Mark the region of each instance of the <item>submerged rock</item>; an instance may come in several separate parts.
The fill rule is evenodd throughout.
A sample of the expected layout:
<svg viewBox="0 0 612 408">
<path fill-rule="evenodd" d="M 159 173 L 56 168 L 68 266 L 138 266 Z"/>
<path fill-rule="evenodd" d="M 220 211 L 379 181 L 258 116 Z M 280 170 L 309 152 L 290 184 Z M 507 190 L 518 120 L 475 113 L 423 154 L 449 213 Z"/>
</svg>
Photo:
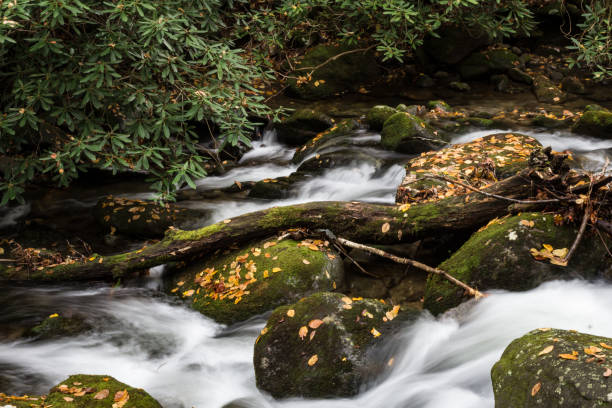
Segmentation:
<svg viewBox="0 0 612 408">
<path fill-rule="evenodd" d="M 491 373 L 496 408 L 537 407 L 549 408 L 558 407 L 572 407 L 591 408 L 612 406 L 612 382 L 606 362 L 612 359 L 612 339 L 579 332 L 547 328 L 534 330 L 510 343 L 499 360 L 493 367 Z"/>
<path fill-rule="evenodd" d="M 468 84 L 464 82 L 458 81 L 454 81 L 449 83 L 449 87 L 454 90 L 456 91 L 463 92 L 467 92 L 471 91 L 471 86 Z"/>
<path fill-rule="evenodd" d="M 384 122 L 392 115 L 398 112 L 398 110 L 392 107 L 385 105 L 377 105 L 370 109 L 366 116 L 366 121 L 370 129 L 378 131 L 382 130 Z"/>
<path fill-rule="evenodd" d="M 361 86 L 369 83 L 380 75 L 380 70 L 378 66 L 374 52 L 368 51 L 366 52 L 355 52 L 346 54 L 325 64 L 315 71 L 311 79 L 303 78 L 305 82 L 292 79 L 288 81 L 290 94 L 305 99 L 316 99 L 327 98 L 348 91 L 355 91 Z M 298 65 L 298 68 L 315 67 L 329 60 L 339 54 L 350 50 L 352 48 L 320 44 L 314 47 L 308 51 Z M 304 70 L 295 72 L 295 76 L 305 75 L 310 71 Z"/>
<path fill-rule="evenodd" d="M 63 408 L 108 408 L 112 406 L 131 408 L 161 408 L 160 404 L 147 393 L 143 390 L 131 387 L 109 376 L 97 375 L 73 375 L 51 389 L 44 402 L 44 407 Z"/>
<path fill-rule="evenodd" d="M 267 179 L 261 180 L 255 183 L 249 192 L 248 196 L 253 198 L 272 199 L 279 199 L 286 198 L 289 196 L 294 184 L 305 179 L 306 175 L 294 172 L 289 176 L 280 177 L 272 179 Z"/>
<path fill-rule="evenodd" d="M 438 151 L 426 152 L 406 163 L 406 176 L 399 187 L 396 194 L 396 202 L 403 204 L 426 200 L 434 200 L 467 192 L 458 186 L 450 188 L 446 181 L 422 177 L 426 174 L 439 175 L 465 181 L 471 185 L 481 187 L 494 181 L 506 178 L 527 167 L 530 154 L 535 149 L 541 147 L 540 143 L 532 137 L 519 134 L 509 133 L 505 134 L 501 133 L 483 137 L 467 143 L 454 145 Z"/>
<path fill-rule="evenodd" d="M 384 161 L 370 155 L 359 150 L 348 148 L 341 148 L 328 153 L 318 154 L 305 161 L 298 167 L 297 172 L 313 174 L 320 173 L 324 170 L 366 163 L 370 163 L 374 168 L 378 169 L 382 168 Z"/>
<path fill-rule="evenodd" d="M 29 330 L 29 335 L 37 337 L 40 340 L 45 340 L 78 335 L 83 333 L 92 329 L 92 326 L 86 322 L 84 318 L 78 316 L 66 317 L 54 314 L 48 317 L 36 326 Z"/>
<path fill-rule="evenodd" d="M 296 111 L 291 115 L 281 122 L 274 125 L 277 132 L 277 136 L 279 141 L 291 146 L 298 146 L 303 144 L 312 138 L 318 133 L 327 129 L 333 125 L 332 119 L 328 116 L 315 110 L 309 109 L 301 109 Z"/>
<path fill-rule="evenodd" d="M 544 75 L 540 74 L 536 75 L 533 81 L 533 90 L 538 100 L 543 103 L 549 103 L 551 104 L 564 102 L 566 99 L 566 94 L 558 87 L 547 77 Z"/>
<path fill-rule="evenodd" d="M 471 55 L 459 64 L 458 68 L 462 78 L 468 80 L 481 78 L 493 73 L 505 73 L 516 66 L 519 62 L 518 56 L 506 49 L 494 49 L 476 53 Z"/>
<path fill-rule="evenodd" d="M 163 206 L 150 201 L 125 199 L 108 196 L 98 201 L 94 211 L 94 215 L 98 223 L 111 231 L 111 234 L 117 233 L 139 237 L 161 237 L 170 226 L 189 230 L 198 228 L 204 225 L 209 215 L 208 211 L 184 208 L 170 204 Z"/>
<path fill-rule="evenodd" d="M 438 136 L 434 130 L 421 119 L 413 115 L 402 112 L 398 112 L 387 119 L 384 124 L 381 134 L 381 144 L 383 148 L 403 153 L 418 153 L 432 150 L 443 146 L 447 141 Z"/>
<path fill-rule="evenodd" d="M 531 289 L 546 281 L 559 279 L 588 278 L 597 278 L 610 275 L 612 262 L 606 254 L 606 250 L 597 235 L 586 232 L 577 251 L 570 261 L 568 266 L 560 266 L 550 262 L 551 258 L 545 258 L 556 253 L 558 261 L 564 257 L 576 238 L 577 226 L 571 225 L 556 225 L 554 214 L 529 213 L 506 218 L 492 220 L 488 225 L 472 235 L 470 239 L 448 259 L 438 267 L 469 285 L 483 291 L 490 289 L 502 289 L 514 291 L 521 291 Z M 458 305 L 468 299 L 463 290 L 437 275 L 432 275 L 428 277 L 423 306 L 434 314 L 438 314 Z"/>
<path fill-rule="evenodd" d="M 392 307 L 377 300 L 357 298 L 353 299 L 339 293 L 317 293 L 294 304 L 277 308 L 272 314 L 255 345 L 254 354 L 255 375 L 258 388 L 269 393 L 276 398 L 303 397 L 312 398 L 345 397 L 357 394 L 385 370 L 392 355 L 392 351 L 381 347 L 384 341 L 396 327 L 400 319 L 395 320 L 400 306 Z M 412 314 L 408 312 L 401 312 L 402 319 Z"/>
<path fill-rule="evenodd" d="M 612 112 L 601 110 L 586 110 L 578 120 L 572 130 L 577 133 L 580 133 L 603 138 L 612 138 Z"/>
<path fill-rule="evenodd" d="M 318 134 L 307 142 L 302 147 L 297 149 L 292 159 L 293 163 L 298 164 L 303 161 L 306 157 L 310 156 L 323 149 L 335 146 L 346 144 L 344 139 L 350 135 L 353 131 L 359 127 L 359 125 L 354 119 L 344 119 L 330 128 Z"/>
<path fill-rule="evenodd" d="M 344 275 L 341 258 L 321 241 L 305 241 L 299 242 L 288 239 L 280 242 L 273 240 L 257 242 L 239 249 L 230 250 L 180 271 L 172 276 L 168 291 L 186 300 L 192 308 L 221 323 L 228 324 L 239 322 L 272 309 L 278 306 L 293 302 L 309 294 L 319 291 L 330 291 L 343 284 Z"/>
</svg>

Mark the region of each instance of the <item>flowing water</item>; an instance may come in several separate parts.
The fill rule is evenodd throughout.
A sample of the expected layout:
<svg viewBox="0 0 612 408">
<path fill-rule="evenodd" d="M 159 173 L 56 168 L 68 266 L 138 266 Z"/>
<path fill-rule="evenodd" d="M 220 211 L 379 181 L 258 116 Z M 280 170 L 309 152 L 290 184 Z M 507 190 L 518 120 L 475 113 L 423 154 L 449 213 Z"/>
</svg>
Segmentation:
<svg viewBox="0 0 612 408">
<path fill-rule="evenodd" d="M 263 316 L 229 329 L 185 307 L 180 302 L 162 295 L 156 289 L 163 267 L 153 269 L 148 279 L 119 289 L 105 286 L 0 287 L 0 391 L 11 393 L 42 393 L 71 374 L 81 373 L 110 375 L 133 386 L 144 388 L 166 407 L 219 407 L 238 399 L 244 407 L 398 407 L 494 407 L 489 370 L 510 341 L 537 327 L 555 327 L 612 336 L 612 285 L 603 282 L 591 283 L 580 281 L 552 282 L 523 293 L 496 292 L 476 303 L 469 303 L 437 319 L 426 313 L 403 329 L 388 345 L 397 352 L 389 374 L 352 399 L 275 401 L 256 389 L 252 363 L 253 344 L 265 321 Z M 214 209 L 212 221 L 272 206 L 319 200 L 356 200 L 391 203 L 404 172 L 400 163 L 407 158 L 393 157 L 382 168 L 362 162 L 326 171 L 299 184 L 288 199 L 274 201 L 234 199 L 200 204 Z M 220 177 L 210 177 L 198 182 L 200 187 L 221 188 L 236 182 L 289 175 L 298 166 L 288 164 L 293 151 L 277 143 L 273 134 L 267 134 L 242 160 L 243 165 Z M 64 315 L 84 315 L 93 329 L 79 336 L 61 340 L 31 341 L 12 336 L 20 327 L 33 325 L 54 311 Z M 598 168 L 609 155 L 612 142 L 578 137 L 560 133 L 529 133 L 556 150 L 574 149 L 586 167 Z M 366 146 L 380 136 L 361 132 L 355 136 L 366 144 L 357 148 L 372 155 L 383 157 L 386 153 Z M 0 223 L 11 223 L 28 211 L 28 207 L 18 207 L 0 219 Z M 463 142 L 495 131 L 469 133 L 457 138 L 454 142 Z"/>
</svg>

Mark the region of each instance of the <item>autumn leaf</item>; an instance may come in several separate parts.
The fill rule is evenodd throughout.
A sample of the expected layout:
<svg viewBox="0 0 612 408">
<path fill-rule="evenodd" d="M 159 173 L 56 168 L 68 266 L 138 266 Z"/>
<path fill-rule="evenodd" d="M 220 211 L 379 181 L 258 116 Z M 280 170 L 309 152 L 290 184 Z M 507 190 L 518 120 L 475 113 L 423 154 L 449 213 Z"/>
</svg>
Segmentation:
<svg viewBox="0 0 612 408">
<path fill-rule="evenodd" d="M 308 327 L 304 326 L 302 326 L 299 330 L 298 334 L 301 339 L 304 340 L 308 333 Z"/>
<path fill-rule="evenodd" d="M 612 370 L 610 368 L 606 368 L 606 369 L 603 374 L 604 377 L 610 377 L 612 374 Z"/>
<path fill-rule="evenodd" d="M 377 328 L 372 328 L 370 332 L 375 338 L 380 336 L 382 334 L 375 329 Z"/>
<path fill-rule="evenodd" d="M 346 304 L 352 304 L 352 302 L 353 302 L 351 298 L 344 296 L 346 297 L 341 298 L 341 301 L 345 303 Z"/>
<path fill-rule="evenodd" d="M 589 347 L 585 347 L 584 349 L 584 353 L 588 355 L 594 355 L 603 351 L 601 348 L 595 346 L 591 346 Z"/>
<path fill-rule="evenodd" d="M 383 224 L 381 229 L 383 233 L 387 233 L 390 229 L 390 225 L 389 223 L 385 223 Z"/>
<path fill-rule="evenodd" d="M 521 225 L 532 228 L 535 224 L 534 221 L 528 220 L 521 220 L 520 222 L 520 226 Z"/>
<path fill-rule="evenodd" d="M 308 324 L 309 327 L 313 329 L 317 329 L 322 323 L 323 325 L 323 321 L 319 319 L 312 319 Z"/>
<path fill-rule="evenodd" d="M 129 394 L 126 389 L 122 391 L 119 391 L 115 394 L 114 399 L 115 403 L 112 406 L 112 408 L 122 408 L 128 401 L 130 397 L 129 398 Z"/>
<path fill-rule="evenodd" d="M 281 271 L 281 268 L 277 267 L 274 267 L 272 270 L 273 273 L 276 273 Z"/>
<path fill-rule="evenodd" d="M 565 354 L 559 354 L 559 358 L 571 360 L 578 360 L 578 356 L 577 356 L 573 354 L 569 354 L 563 353 Z"/>
<path fill-rule="evenodd" d="M 64 401 L 69 402 L 75 401 L 74 400 L 74 398 L 70 397 L 63 397 Z"/>
<path fill-rule="evenodd" d="M 49 314 L 49 318 L 51 318 L 51 319 L 59 317 L 59 314 L 55 313 L 50 315 Z"/>
<path fill-rule="evenodd" d="M 104 389 L 100 391 L 93 396 L 93 399 L 97 400 L 101 400 L 107 398 L 109 395 L 110 391 L 108 389 Z"/>
<path fill-rule="evenodd" d="M 311 262 L 306 259 L 303 259 L 302 262 L 307 265 L 311 264 L 309 263 Z"/>
<path fill-rule="evenodd" d="M 599 345 L 606 349 L 612 349 L 612 346 L 608 345 L 605 343 L 602 342 L 598 344 L 601 344 Z"/>
<path fill-rule="evenodd" d="M 312 366 L 317 363 L 318 359 L 318 355 L 314 354 L 316 355 L 311 356 L 308 361 L 308 365 L 311 366 Z"/>
<path fill-rule="evenodd" d="M 184 292 L 183 291 L 183 296 L 186 297 L 191 297 L 195 292 L 195 290 L 191 289 L 189 290 L 188 290 Z"/>
<path fill-rule="evenodd" d="M 310 250 L 317 251 L 319 250 L 318 246 L 314 245 L 315 244 L 311 244 L 309 245 L 308 246 L 308 247 Z"/>
<path fill-rule="evenodd" d="M 540 391 L 541 387 L 541 382 L 537 382 L 532 388 L 531 393 L 532 398 L 534 396 Z"/>
<path fill-rule="evenodd" d="M 290 309 L 285 313 L 290 317 L 294 317 L 295 315 L 295 311 L 294 309 Z"/>
<path fill-rule="evenodd" d="M 223 219 L 223 223 L 227 224 L 231 222 L 233 220 L 229 219 L 225 219 L 224 221 Z"/>
<path fill-rule="evenodd" d="M 552 345 L 546 347 L 538 353 L 538 356 L 544 355 L 550 353 L 554 348 L 554 346 Z"/>
</svg>

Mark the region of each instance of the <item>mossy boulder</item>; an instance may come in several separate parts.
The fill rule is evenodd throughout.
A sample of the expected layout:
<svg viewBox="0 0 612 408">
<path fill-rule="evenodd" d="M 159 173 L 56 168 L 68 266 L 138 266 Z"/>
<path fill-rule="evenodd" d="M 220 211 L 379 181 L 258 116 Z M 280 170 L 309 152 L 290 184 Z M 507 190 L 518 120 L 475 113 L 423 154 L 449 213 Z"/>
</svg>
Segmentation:
<svg viewBox="0 0 612 408">
<path fill-rule="evenodd" d="M 249 192 L 248 197 L 254 198 L 271 199 L 281 199 L 289 197 L 294 184 L 305 179 L 307 176 L 301 173 L 294 172 L 289 176 L 280 177 L 272 179 L 267 179 L 261 180 L 255 183 Z"/>
<path fill-rule="evenodd" d="M 281 142 L 291 146 L 298 146 L 304 144 L 318 133 L 327 129 L 333 125 L 332 119 L 328 116 L 322 113 L 312 109 L 299 109 L 279 123 L 275 124 L 278 140 Z"/>
<path fill-rule="evenodd" d="M 442 100 L 432 100 L 427 103 L 427 107 L 428 109 L 433 110 L 440 112 L 450 112 L 452 109 L 450 105 L 444 101 Z"/>
<path fill-rule="evenodd" d="M 529 74 L 524 71 L 520 69 L 515 67 L 508 70 L 507 73 L 510 78 L 515 81 L 529 85 L 533 85 L 533 78 Z"/>
<path fill-rule="evenodd" d="M 270 317 L 254 347 L 254 364 L 257 387 L 277 398 L 302 397 L 312 398 L 345 397 L 355 395 L 385 370 L 392 353 L 381 345 L 397 326 L 396 316 L 409 312 L 399 312 L 398 305 L 394 308 L 378 300 L 357 298 L 353 299 L 341 294 L 324 292 L 312 295 L 294 304 L 277 308 Z"/>
<path fill-rule="evenodd" d="M 113 234 L 117 233 L 137 237 L 162 237 L 166 229 L 172 226 L 182 229 L 192 230 L 203 226 L 207 220 L 209 213 L 208 211 L 184 208 L 171 204 L 161 206 L 151 201 L 135 200 L 108 196 L 99 200 L 94 209 L 94 217 L 98 223 Z"/>
<path fill-rule="evenodd" d="M 533 91 L 539 101 L 543 103 L 555 104 L 562 103 L 566 100 L 566 94 L 553 82 L 549 78 L 544 75 L 539 74 L 534 77 L 533 82 Z"/>
<path fill-rule="evenodd" d="M 501 73 L 505 73 L 519 64 L 519 57 L 507 49 L 493 49 L 475 53 L 471 55 L 459 64 L 458 69 L 462 78 L 466 80 L 482 78 L 490 74 Z"/>
<path fill-rule="evenodd" d="M 384 122 L 392 115 L 398 112 L 398 110 L 392 107 L 384 105 L 377 105 L 370 109 L 366 116 L 366 121 L 370 129 L 373 130 L 378 131 L 382 130 Z"/>
<path fill-rule="evenodd" d="M 441 136 L 436 135 L 435 131 L 423 120 L 413 115 L 402 112 L 398 112 L 387 119 L 384 124 L 381 133 L 381 144 L 384 149 L 411 154 L 428 151 L 444 146 L 447 141 Z"/>
<path fill-rule="evenodd" d="M 307 157 L 323 150 L 324 149 L 336 146 L 348 144 L 347 139 L 352 135 L 353 131 L 359 128 L 359 123 L 352 119 L 346 119 L 339 122 L 330 128 L 316 135 L 301 147 L 297 149 L 292 159 L 293 164 L 299 164 Z"/>
<path fill-rule="evenodd" d="M 277 307 L 292 302 L 317 291 L 330 291 L 343 284 L 344 273 L 340 257 L 322 241 L 304 241 L 300 242 L 288 239 L 280 242 L 273 239 L 267 241 L 259 241 L 239 249 L 229 250 L 203 262 L 197 263 L 173 275 L 168 286 L 168 291 L 184 299 L 192 308 L 221 323 L 228 324 L 239 322 Z"/>
<path fill-rule="evenodd" d="M 290 94 L 305 99 L 321 99 L 326 98 L 349 91 L 356 91 L 361 86 L 369 83 L 378 78 L 381 72 L 373 51 L 359 51 L 346 54 L 325 64 L 315 71 L 310 79 L 305 78 L 305 83 L 292 78 L 288 82 Z M 310 49 L 298 64 L 296 68 L 304 68 L 304 70 L 294 72 L 294 76 L 305 76 L 312 70 L 307 68 L 313 68 L 327 61 L 341 53 L 354 49 L 344 46 L 337 46 L 320 44 Z"/>
<path fill-rule="evenodd" d="M 109 376 L 97 375 L 72 375 L 50 390 L 49 395 L 45 398 L 44 407 L 65 408 L 108 408 L 121 401 L 121 396 L 126 395 L 123 399 L 128 401 L 123 405 L 127 408 L 161 408 L 161 405 L 144 390 L 131 387 Z"/>
<path fill-rule="evenodd" d="M 28 335 L 33 336 L 41 340 L 45 340 L 79 335 L 92 329 L 92 327 L 83 317 L 77 316 L 66 317 L 53 314 L 34 327 L 29 330 Z"/>
<path fill-rule="evenodd" d="M 318 154 L 306 160 L 298 167 L 297 172 L 300 173 L 317 174 L 323 172 L 324 170 L 367 163 L 372 164 L 374 168 L 379 169 L 383 166 L 384 161 L 362 151 L 353 149 L 347 147 L 327 153 Z"/>
<path fill-rule="evenodd" d="M 549 129 L 557 129 L 569 127 L 571 123 L 571 119 L 567 118 L 559 118 L 553 115 L 549 114 L 541 114 L 534 117 L 531 123 L 536 126 L 543 127 Z"/>
<path fill-rule="evenodd" d="M 547 408 L 560 407 L 576 407 L 587 408 L 612 407 L 612 379 L 604 373 L 608 370 L 609 362 L 612 358 L 612 338 L 603 337 L 566 330 L 544 328 L 532 331 L 510 343 L 499 360 L 493 367 L 491 373 L 496 408 L 537 407 Z"/>
<path fill-rule="evenodd" d="M 612 138 L 612 112 L 601 110 L 589 110 L 584 112 L 582 116 L 578 120 L 572 129 L 574 132 L 604 138 Z"/>
<path fill-rule="evenodd" d="M 575 76 L 566 76 L 561 82 L 561 86 L 563 91 L 576 94 L 580 94 L 582 95 L 588 93 L 588 92 L 584 84 L 580 79 Z"/>
<path fill-rule="evenodd" d="M 396 193 L 396 202 L 402 204 L 417 202 L 427 200 L 435 200 L 452 195 L 462 194 L 470 192 L 459 186 L 449 187 L 445 181 L 422 177 L 424 174 L 439 175 L 461 180 L 474 186 L 482 187 L 495 181 L 509 177 L 528 166 L 530 154 L 536 149 L 541 147 L 540 143 L 532 137 L 520 134 L 510 133 L 499 133 L 479 138 L 473 141 L 448 147 L 438 151 L 424 152 L 418 157 L 411 159 L 406 165 L 406 175 Z"/>
<path fill-rule="evenodd" d="M 460 92 L 467 92 L 471 91 L 471 87 L 468 83 L 459 81 L 453 81 L 449 83 L 449 87 L 454 90 Z"/>
<path fill-rule="evenodd" d="M 577 226 L 571 225 L 555 225 L 554 214 L 534 213 L 526 213 L 508 218 L 492 220 L 488 225 L 472 235 L 468 241 L 448 259 L 438 267 L 471 286 L 483 291 L 490 289 L 502 289 L 514 291 L 522 291 L 531 289 L 546 281 L 559 279 L 586 278 L 597 278 L 609 275 L 612 264 L 600 239 L 593 233 L 586 233 L 577 251 L 570 261 L 568 267 L 554 264 L 536 254 L 532 254 L 532 249 L 539 251 L 544 250 L 543 245 L 550 246 L 560 254 L 558 258 L 562 258 L 564 250 L 570 248 L 576 238 Z M 436 275 L 428 276 L 424 299 L 424 307 L 434 314 L 438 314 L 456 306 L 467 299 L 463 290 Z"/>
</svg>

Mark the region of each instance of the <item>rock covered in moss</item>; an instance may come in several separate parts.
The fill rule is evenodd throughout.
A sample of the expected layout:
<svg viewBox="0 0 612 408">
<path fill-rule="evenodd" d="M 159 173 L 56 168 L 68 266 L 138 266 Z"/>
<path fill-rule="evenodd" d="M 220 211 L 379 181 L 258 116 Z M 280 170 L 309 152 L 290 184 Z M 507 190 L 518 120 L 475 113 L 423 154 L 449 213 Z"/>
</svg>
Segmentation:
<svg viewBox="0 0 612 408">
<path fill-rule="evenodd" d="M 437 135 L 435 131 L 421 119 L 413 115 L 402 112 L 398 112 L 387 119 L 384 124 L 381 133 L 381 144 L 383 148 L 403 153 L 419 153 L 435 149 L 443 146 L 447 142 Z"/>
<path fill-rule="evenodd" d="M 372 107 L 366 116 L 366 121 L 370 129 L 378 131 L 382 130 L 384 122 L 392 115 L 398 112 L 398 110 L 392 107 L 385 105 L 378 105 L 373 107 Z"/>
<path fill-rule="evenodd" d="M 532 121 L 532 125 L 543 127 L 549 129 L 557 129 L 569 127 L 571 120 L 570 118 L 560 118 L 556 116 L 549 114 L 541 114 L 534 117 Z"/>
<path fill-rule="evenodd" d="M 257 242 L 239 249 L 229 250 L 210 259 L 193 265 L 173 275 L 168 290 L 186 300 L 192 308 L 221 323 L 228 324 L 239 322 L 272 309 L 278 306 L 293 302 L 309 294 L 319 291 L 330 291 L 343 284 L 344 276 L 342 264 L 339 256 L 333 251 L 329 249 L 325 242 L 308 240 L 300 242 L 288 239 L 278 242 L 274 239 Z"/>
<path fill-rule="evenodd" d="M 460 92 L 467 92 L 471 91 L 471 87 L 468 83 L 459 81 L 453 81 L 449 83 L 449 87 L 454 90 Z"/>
<path fill-rule="evenodd" d="M 44 407 L 65 408 L 108 408 L 117 404 L 117 407 L 134 408 L 161 408 L 161 405 L 144 390 L 131 387 L 109 376 L 97 375 L 73 375 L 51 389 L 44 403 Z"/>
<path fill-rule="evenodd" d="M 56 314 L 52 314 L 36 326 L 29 330 L 29 335 L 34 336 L 41 340 L 53 339 L 70 336 L 75 336 L 92 329 L 92 326 L 83 318 L 79 316 L 64 317 Z"/>
<path fill-rule="evenodd" d="M 295 71 L 296 76 L 304 76 L 301 81 L 294 79 L 288 81 L 290 94 L 305 99 L 318 99 L 327 98 L 348 91 L 356 91 L 361 86 L 369 83 L 379 77 L 381 71 L 377 64 L 375 54 L 370 51 L 349 53 L 330 61 L 316 70 L 309 79 L 305 76 L 310 70 Z M 316 67 L 341 53 L 352 50 L 348 47 L 320 44 L 309 50 L 298 64 L 298 68 Z"/>
<path fill-rule="evenodd" d="M 111 234 L 118 233 L 138 237 L 162 237 L 166 229 L 172 226 L 186 230 L 195 229 L 203 226 L 210 212 L 185 208 L 170 204 L 162 206 L 151 201 L 135 200 L 108 196 L 98 201 L 94 211 L 94 216 L 99 224 L 111 231 Z"/>
<path fill-rule="evenodd" d="M 34 395 L 8 395 L 0 392 L 0 407 L 5 408 L 33 408 L 44 407 L 44 401 L 46 397 L 42 396 Z"/>
<path fill-rule="evenodd" d="M 612 339 L 573 331 L 546 328 L 534 330 L 515 340 L 506 348 L 500 359 L 493 367 L 491 373 L 496 408 L 537 407 L 549 408 L 558 407 L 579 407 L 583 408 L 612 407 L 612 381 L 608 375 L 604 374 L 609 369 L 606 362 L 612 360 Z"/>
<path fill-rule="evenodd" d="M 292 159 L 293 163 L 297 164 L 303 161 L 307 157 L 329 147 L 347 144 L 347 138 L 351 135 L 353 131 L 359 128 L 359 124 L 353 119 L 346 119 L 339 122 L 330 128 L 316 135 L 301 147 L 297 149 Z"/>
<path fill-rule="evenodd" d="M 315 174 L 320 173 L 327 169 L 331 169 L 335 168 L 368 163 L 372 165 L 376 169 L 382 168 L 384 161 L 362 151 L 349 148 L 342 148 L 326 153 L 318 154 L 306 160 L 298 167 L 297 172 L 302 173 Z"/>
<path fill-rule="evenodd" d="M 612 138 L 612 112 L 604 110 L 586 110 L 578 120 L 572 130 L 575 132 L 604 138 Z"/>
<path fill-rule="evenodd" d="M 299 109 L 279 123 L 275 125 L 278 139 L 281 142 L 291 146 L 296 146 L 301 145 L 317 135 L 316 134 L 325 130 L 332 126 L 333 122 L 331 118 L 323 113 L 312 109 Z"/>
<path fill-rule="evenodd" d="M 539 102 L 552 104 L 559 103 L 563 103 L 566 99 L 566 94 L 553 82 L 547 77 L 545 75 L 539 74 L 534 77 L 533 82 L 533 90 Z"/>
<path fill-rule="evenodd" d="M 605 254 L 605 249 L 599 238 L 593 233 L 585 233 L 581 244 L 567 266 L 562 266 L 549 262 L 561 260 L 576 239 L 577 225 L 555 225 L 554 214 L 534 213 L 526 213 L 508 218 L 492 220 L 488 225 L 472 235 L 470 239 L 448 259 L 438 267 L 469 285 L 483 291 L 490 289 L 502 289 L 514 291 L 522 291 L 531 289 L 546 281 L 560 279 L 572 279 L 577 277 L 596 278 L 611 274 L 612 261 Z M 463 290 L 436 275 L 428 276 L 424 299 L 424 307 L 434 314 L 438 314 L 456 306 L 468 299 Z M 557 254 L 556 258 L 551 258 L 552 254 Z"/>
<path fill-rule="evenodd" d="M 446 181 L 422 177 L 426 174 L 439 175 L 463 181 L 472 185 L 481 187 L 497 180 L 506 178 L 527 167 L 530 154 L 535 149 L 541 147 L 540 142 L 529 136 L 512 133 L 501 133 L 483 137 L 467 143 L 453 145 L 438 151 L 424 152 L 420 156 L 410 160 L 406 165 L 406 175 L 396 193 L 396 202 L 403 204 L 426 200 L 434 200 L 445 197 L 470 192 L 457 185 L 451 188 Z"/>
<path fill-rule="evenodd" d="M 568 76 L 562 79 L 561 86 L 563 91 L 576 94 L 584 94 L 588 93 L 583 83 L 580 79 L 575 76 Z"/>
<path fill-rule="evenodd" d="M 427 107 L 428 109 L 433 110 L 440 112 L 450 112 L 452 109 L 450 105 L 444 101 L 442 100 L 432 100 L 427 103 Z"/>
<path fill-rule="evenodd" d="M 533 85 L 533 78 L 529 74 L 524 71 L 520 69 L 515 67 L 508 70 L 507 74 L 512 80 L 529 85 Z"/>
<path fill-rule="evenodd" d="M 255 183 L 249 192 L 248 196 L 253 198 L 272 199 L 279 199 L 286 198 L 290 195 L 293 185 L 298 182 L 304 180 L 305 176 L 304 174 L 294 172 L 289 176 L 280 177 L 272 179 L 264 179 Z"/>
<path fill-rule="evenodd" d="M 381 348 L 377 348 L 396 326 L 392 322 L 399 311 L 399 307 L 392 307 L 377 300 L 353 298 L 341 294 L 324 292 L 312 295 L 295 304 L 277 308 L 270 317 L 255 345 L 254 362 L 257 387 L 277 398 L 300 397 L 317 398 L 351 396 L 356 394 L 383 371 L 391 357 Z"/>
</svg>

